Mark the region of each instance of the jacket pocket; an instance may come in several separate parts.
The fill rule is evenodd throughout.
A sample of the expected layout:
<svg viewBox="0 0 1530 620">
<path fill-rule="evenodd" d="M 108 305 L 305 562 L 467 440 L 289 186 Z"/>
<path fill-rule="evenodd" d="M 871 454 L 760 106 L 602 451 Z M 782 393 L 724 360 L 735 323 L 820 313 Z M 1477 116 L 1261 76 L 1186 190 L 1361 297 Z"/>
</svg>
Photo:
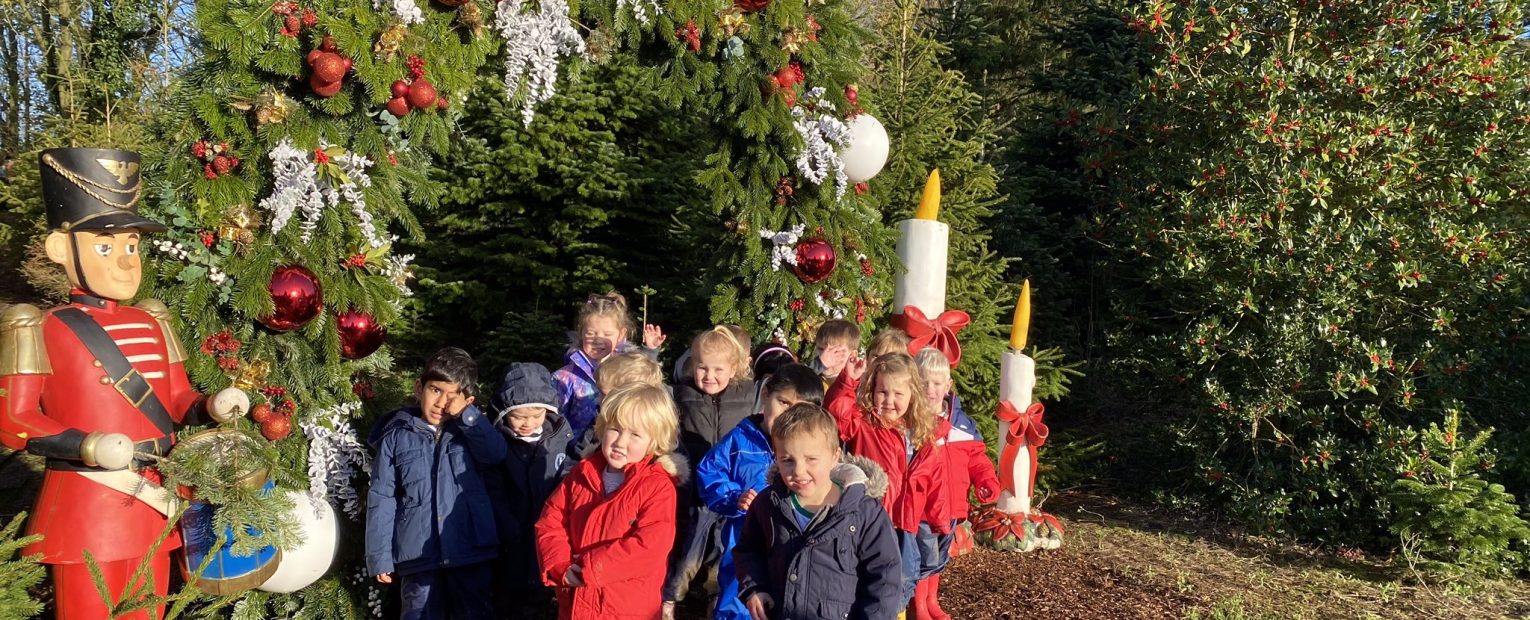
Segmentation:
<svg viewBox="0 0 1530 620">
<path fill-rule="evenodd" d="M 433 526 L 428 508 L 423 508 L 419 497 L 401 497 L 396 515 L 394 543 L 394 557 L 397 562 L 404 562 L 422 558 L 429 542 L 434 536 Z"/>
<path fill-rule="evenodd" d="M 819 600 L 817 612 L 819 618 L 834 620 L 849 620 L 852 605 L 849 603 L 845 603 L 827 600 Z"/>
</svg>

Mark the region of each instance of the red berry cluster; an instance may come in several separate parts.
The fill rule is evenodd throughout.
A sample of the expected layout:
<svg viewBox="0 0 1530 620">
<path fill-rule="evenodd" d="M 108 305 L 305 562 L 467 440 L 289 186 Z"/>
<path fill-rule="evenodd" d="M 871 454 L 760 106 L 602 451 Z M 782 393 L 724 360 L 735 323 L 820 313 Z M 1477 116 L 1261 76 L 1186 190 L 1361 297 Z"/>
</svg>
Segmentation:
<svg viewBox="0 0 1530 620">
<path fill-rule="evenodd" d="M 235 338 L 229 330 L 222 330 L 206 338 L 201 344 L 200 350 L 205 354 L 215 356 L 219 367 L 226 371 L 238 369 L 239 364 L 237 354 L 243 344 Z"/>
<path fill-rule="evenodd" d="M 267 398 L 267 402 L 255 405 L 251 410 L 251 419 L 260 425 L 262 435 L 271 441 L 278 441 L 288 436 L 292 429 L 292 418 L 295 413 L 295 402 L 287 396 L 286 389 L 276 386 L 268 386 L 261 389 L 260 393 Z M 274 408 L 270 403 L 278 403 Z"/>
<path fill-rule="evenodd" d="M 367 264 L 367 259 L 366 254 L 358 253 L 350 256 L 343 262 L 342 266 L 347 269 L 354 268 L 365 267 Z"/>
<path fill-rule="evenodd" d="M 316 95 L 327 98 L 338 94 L 343 85 L 343 79 L 353 66 L 352 59 L 337 53 L 333 38 L 326 35 L 318 49 L 312 50 L 305 59 L 312 70 L 309 80 L 310 87 Z"/>
<path fill-rule="evenodd" d="M 204 177 L 210 180 L 229 173 L 240 163 L 240 159 L 233 155 L 227 142 L 211 143 L 205 140 L 200 140 L 192 146 L 191 151 L 193 155 L 204 163 Z"/>
<path fill-rule="evenodd" d="M 316 27 L 317 23 L 317 15 L 312 9 L 300 7 L 296 2 L 288 1 L 274 3 L 271 9 L 272 13 L 282 18 L 281 36 L 296 38 L 304 29 Z"/>
<path fill-rule="evenodd" d="M 700 31 L 694 20 L 690 20 L 683 26 L 676 29 L 676 37 L 685 42 L 687 48 L 692 52 L 699 52 L 701 48 L 701 40 Z"/>
<path fill-rule="evenodd" d="M 437 89 L 425 78 L 425 61 L 417 56 L 412 55 L 408 58 L 409 80 L 397 80 L 391 86 L 392 97 L 386 104 L 387 110 L 395 117 L 402 118 L 415 109 L 429 110 L 433 107 L 443 111 L 448 108 L 448 99 L 438 95 Z"/>
<path fill-rule="evenodd" d="M 788 107 L 795 106 L 798 94 L 797 87 L 805 83 L 805 73 L 800 62 L 793 60 L 786 66 L 781 68 L 771 75 L 771 79 L 777 90 L 783 97 Z"/>
</svg>

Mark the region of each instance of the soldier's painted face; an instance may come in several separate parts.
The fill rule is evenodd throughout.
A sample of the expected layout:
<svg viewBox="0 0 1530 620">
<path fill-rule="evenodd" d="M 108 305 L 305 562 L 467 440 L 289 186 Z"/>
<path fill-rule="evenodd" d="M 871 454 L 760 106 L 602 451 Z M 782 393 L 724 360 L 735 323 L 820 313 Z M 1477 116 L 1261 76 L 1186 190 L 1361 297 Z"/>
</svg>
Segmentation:
<svg viewBox="0 0 1530 620">
<path fill-rule="evenodd" d="M 52 232 L 46 240 L 46 249 L 49 259 L 64 266 L 71 285 L 103 298 L 120 301 L 131 299 L 137 292 L 141 282 L 142 268 L 139 252 L 140 234 L 134 230 L 98 231 Z M 78 254 L 78 264 L 73 257 Z"/>
</svg>

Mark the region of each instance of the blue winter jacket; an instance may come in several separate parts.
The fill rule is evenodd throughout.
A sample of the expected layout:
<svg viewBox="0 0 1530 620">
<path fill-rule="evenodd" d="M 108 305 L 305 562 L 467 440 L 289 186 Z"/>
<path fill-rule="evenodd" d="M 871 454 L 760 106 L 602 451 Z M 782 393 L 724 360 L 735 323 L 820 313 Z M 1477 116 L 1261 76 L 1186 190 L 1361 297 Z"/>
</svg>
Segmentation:
<svg viewBox="0 0 1530 620">
<path fill-rule="evenodd" d="M 366 560 L 369 573 L 406 575 L 441 568 L 464 566 L 493 559 L 499 550 L 495 516 L 480 470 L 498 465 L 506 458 L 506 442 L 477 408 L 471 404 L 457 417 L 443 422 L 439 435 L 422 419 L 418 406 L 402 408 L 374 427 L 368 442 L 376 451 L 368 497 L 366 533 Z"/>
<path fill-rule="evenodd" d="M 768 611 L 769 618 L 799 620 L 891 620 L 897 617 L 905 602 L 900 595 L 902 576 L 898 542 L 891 521 L 878 498 L 887 491 L 887 475 L 869 459 L 851 456 L 833 470 L 830 477 L 844 488 L 838 504 L 816 515 L 806 528 L 799 527 L 789 491 L 774 473 L 772 483 L 752 504 L 734 554 L 742 601 L 759 591 L 770 595 L 775 604 Z"/>
<path fill-rule="evenodd" d="M 518 438 L 503 420 L 495 425 L 508 446 L 508 455 L 501 466 L 486 470 L 484 478 L 495 506 L 501 550 L 502 578 L 512 586 L 537 586 L 541 584 L 534 543 L 534 527 L 548 498 L 578 460 L 573 452 L 573 432 L 559 415 L 549 412 L 546 416 L 541 437 L 538 441 L 529 443 Z"/>
<path fill-rule="evenodd" d="M 751 617 L 738 594 L 738 582 L 732 553 L 744 524 L 746 512 L 738 509 L 738 499 L 747 490 L 762 492 L 768 487 L 768 475 L 774 461 L 773 450 L 768 436 L 762 427 L 764 416 L 757 414 L 742 421 L 709 451 L 697 466 L 697 482 L 701 497 L 707 508 L 724 517 L 721 536 L 721 558 L 718 569 L 719 599 L 715 620 L 747 620 Z"/>
</svg>

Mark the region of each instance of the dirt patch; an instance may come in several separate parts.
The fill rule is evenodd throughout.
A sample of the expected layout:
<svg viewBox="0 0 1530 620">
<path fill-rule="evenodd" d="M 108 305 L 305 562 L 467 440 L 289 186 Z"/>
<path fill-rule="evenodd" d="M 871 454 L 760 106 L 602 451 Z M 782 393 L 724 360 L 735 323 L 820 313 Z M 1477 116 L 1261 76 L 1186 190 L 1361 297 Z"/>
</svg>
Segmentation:
<svg viewBox="0 0 1530 620">
<path fill-rule="evenodd" d="M 942 580 L 941 605 L 955 618 L 987 618 L 998 619 L 1042 617 L 1064 619 L 1178 619 L 1203 602 L 1100 562 L 1085 553 L 1065 547 L 1060 550 L 1025 554 L 1000 552 L 983 549 L 953 560 Z"/>
</svg>

